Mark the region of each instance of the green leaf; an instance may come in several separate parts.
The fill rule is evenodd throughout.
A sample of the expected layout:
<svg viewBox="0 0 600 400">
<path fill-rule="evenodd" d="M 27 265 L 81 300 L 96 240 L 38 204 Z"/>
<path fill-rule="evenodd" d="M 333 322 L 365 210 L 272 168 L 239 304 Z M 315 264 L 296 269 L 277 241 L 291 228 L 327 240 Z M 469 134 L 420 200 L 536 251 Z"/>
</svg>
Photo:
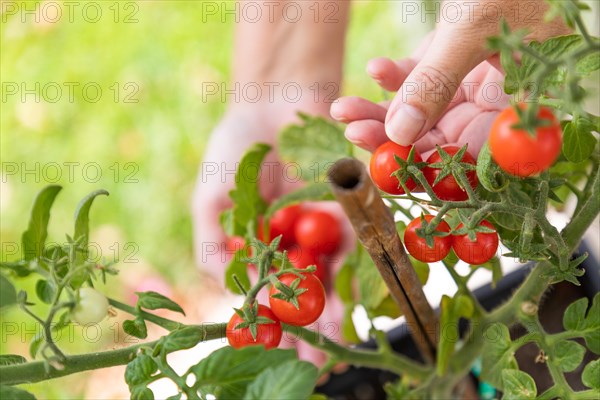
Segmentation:
<svg viewBox="0 0 600 400">
<path fill-rule="evenodd" d="M 144 320 L 139 317 L 133 320 L 125 320 L 123 323 L 123 330 L 128 334 L 141 339 L 145 339 L 147 336 L 147 328 Z"/>
<path fill-rule="evenodd" d="M 592 132 L 595 128 L 594 124 L 590 121 L 584 118 L 579 118 L 566 124 L 564 131 L 562 151 L 565 157 L 570 161 L 576 163 L 582 162 L 586 160 L 592 155 L 596 148 L 597 140 Z"/>
<path fill-rule="evenodd" d="M 131 389 L 131 397 L 130 395 L 131 400 L 154 400 L 154 394 L 151 389 L 145 386 L 136 386 Z"/>
<path fill-rule="evenodd" d="M 430 269 L 429 264 L 418 260 L 411 256 L 409 256 L 410 259 L 412 264 L 421 284 L 424 285 L 427 283 L 429 277 L 430 271 Z"/>
<path fill-rule="evenodd" d="M 402 312 L 399 306 L 396 302 L 391 295 L 385 297 L 375 309 L 371 310 L 372 317 L 385 316 L 391 318 L 397 318 L 401 316 Z"/>
<path fill-rule="evenodd" d="M 275 212 L 285 207 L 307 201 L 316 201 L 335 200 L 328 183 L 320 182 L 310 184 L 280 197 L 270 205 L 265 214 L 265 219 L 268 221 Z"/>
<path fill-rule="evenodd" d="M 556 344 L 555 348 L 553 349 L 554 353 L 554 364 L 558 366 L 562 370 L 566 372 L 573 372 L 581 363 L 586 351 L 583 346 L 573 341 L 567 340 L 563 340 Z"/>
<path fill-rule="evenodd" d="M 12 386 L 0 385 L 0 399 L 5 400 L 34 400 L 36 399 L 34 395 L 22 389 Z"/>
<path fill-rule="evenodd" d="M 159 293 L 152 291 L 146 292 L 135 292 L 138 297 L 138 306 L 150 310 L 162 309 L 166 309 L 180 313 L 184 315 L 186 314 L 181 307 L 176 303 L 168 298 Z"/>
<path fill-rule="evenodd" d="M 127 364 L 125 375 L 125 380 L 130 388 L 141 385 L 146 385 L 149 381 L 151 377 L 158 369 L 156 362 L 148 354 L 140 353 L 132 361 Z"/>
<path fill-rule="evenodd" d="M 23 256 L 25 260 L 31 260 L 41 255 L 44 247 L 47 236 L 47 228 L 50 216 L 50 210 L 55 199 L 62 187 L 55 185 L 51 185 L 44 188 L 36 197 L 31 211 L 28 229 L 22 235 Z"/>
<path fill-rule="evenodd" d="M 180 400 L 182 396 L 182 393 L 178 393 L 172 396 L 170 396 L 165 400 Z"/>
<path fill-rule="evenodd" d="M 76 209 L 74 218 L 75 218 L 74 240 L 84 237 L 82 244 L 83 248 L 87 248 L 87 244 L 89 239 L 89 211 L 92 204 L 95 198 L 100 195 L 104 195 L 108 196 L 109 192 L 101 189 L 93 192 L 88 195 L 81 200 Z"/>
<path fill-rule="evenodd" d="M 29 350 L 31 358 L 33 359 L 35 358 L 40 347 L 43 343 L 44 339 L 42 334 L 37 334 L 32 340 L 30 344 Z"/>
<path fill-rule="evenodd" d="M 504 393 L 502 399 L 511 400 L 535 399 L 537 395 L 537 391 L 535 383 L 532 377 L 525 372 L 515 369 L 506 369 L 501 372 Z"/>
<path fill-rule="evenodd" d="M 502 271 L 500 259 L 496 256 L 495 256 L 489 260 L 485 263 L 479 266 L 492 271 L 492 288 L 495 288 L 497 282 L 502 279 L 503 275 L 503 271 Z"/>
<path fill-rule="evenodd" d="M 600 389 L 600 359 L 596 359 L 587 364 L 582 374 L 582 380 L 583 384 L 590 388 L 595 389 Z"/>
<path fill-rule="evenodd" d="M 359 254 L 357 261 L 355 273 L 356 273 L 360 298 L 360 303 L 369 311 L 376 309 L 380 304 L 389 294 L 389 290 L 381 275 L 366 251 L 362 250 Z"/>
<path fill-rule="evenodd" d="M 444 295 L 441 301 L 441 312 L 440 325 L 441 329 L 437 357 L 437 373 L 441 376 L 445 374 L 451 357 L 454 352 L 456 345 L 460 338 L 458 327 L 460 317 L 468 318 L 472 316 L 474 309 L 473 301 L 468 296 L 461 294 L 457 294 L 454 298 Z"/>
<path fill-rule="evenodd" d="M 229 192 L 233 205 L 232 214 L 233 218 L 234 230 L 233 235 L 246 236 L 245 230 L 250 221 L 256 221 L 258 216 L 264 214 L 266 207 L 265 201 L 261 198 L 258 185 L 261 172 L 261 166 L 265 156 L 271 149 L 270 145 L 257 143 L 248 150 L 242 158 L 235 176 L 236 187 Z"/>
<path fill-rule="evenodd" d="M 166 336 L 161 339 L 163 351 L 167 353 L 192 348 L 197 344 L 204 340 L 204 335 L 202 330 L 197 327 L 189 326 L 171 332 L 168 336 Z"/>
<path fill-rule="evenodd" d="M 581 76 L 586 76 L 600 69 L 600 55 L 598 52 L 594 52 L 585 57 L 577 60 L 575 67 L 576 72 Z"/>
<path fill-rule="evenodd" d="M 563 325 L 565 329 L 577 332 L 583 337 L 589 350 L 600 355 L 600 293 L 597 293 L 593 299 L 592 305 L 586 315 L 588 303 L 588 298 L 582 298 L 570 304 L 567 308 L 563 317 Z"/>
<path fill-rule="evenodd" d="M 11 354 L 6 354 L 4 355 L 0 355 L 0 366 L 4 366 L 11 365 L 26 363 L 27 361 L 23 356 Z"/>
<path fill-rule="evenodd" d="M 16 290 L 12 283 L 2 274 L 0 274 L 0 309 L 17 303 L 17 295 Z"/>
<path fill-rule="evenodd" d="M 215 351 L 195 365 L 190 368 L 190 372 L 197 378 L 193 388 L 198 391 L 202 398 L 211 393 L 217 398 L 243 398 L 247 388 L 263 370 L 274 367 L 291 360 L 296 360 L 296 354 L 295 350 L 272 349 L 267 351 L 261 346 L 251 346 L 236 350 L 231 347 L 225 347 Z"/>
<path fill-rule="evenodd" d="M 316 367 L 308 362 L 295 360 L 288 361 L 279 365 L 263 370 L 249 386 L 243 399 L 250 400 L 277 399 L 282 400 L 294 400 L 307 399 L 311 394 L 315 386 L 318 375 L 318 371 Z"/>
<path fill-rule="evenodd" d="M 339 159 L 350 155 L 348 151 L 349 147 L 341 127 L 321 117 L 314 117 L 303 114 L 298 114 L 303 124 L 289 126 L 282 131 L 278 138 L 278 147 L 280 156 L 282 160 L 293 165 L 297 166 L 297 173 L 301 174 L 303 180 L 309 182 L 315 182 L 323 181 L 330 166 Z M 296 173 L 296 169 L 290 168 L 290 173 Z"/>
<path fill-rule="evenodd" d="M 354 304 L 346 304 L 344 308 L 344 314 L 342 320 L 342 336 L 347 342 L 356 344 L 361 343 L 361 341 L 357 334 L 355 326 L 353 321 L 352 316 L 354 309 Z"/>
<path fill-rule="evenodd" d="M 476 171 L 480 184 L 487 190 L 493 192 L 499 192 L 505 189 L 509 182 L 505 174 L 493 160 L 489 148 L 488 142 L 486 141 L 479 154 L 477 161 Z"/>
<path fill-rule="evenodd" d="M 501 372 L 505 369 L 514 369 L 518 368 L 511 343 L 510 334 L 507 326 L 497 323 L 489 327 L 484 334 L 484 346 L 482 352 L 482 363 L 481 380 L 487 382 L 500 389 L 503 389 L 503 382 L 501 378 Z"/>
<path fill-rule="evenodd" d="M 343 303 L 354 304 L 353 282 L 354 274 L 354 267 L 348 262 L 351 262 L 353 257 L 348 257 L 340 269 L 335 278 L 334 285 L 335 291 L 338 295 L 340 299 Z"/>
<path fill-rule="evenodd" d="M 51 304 L 53 302 L 56 291 L 54 284 L 48 281 L 42 279 L 37 281 L 35 289 L 38 297 L 42 301 L 47 304 Z"/>
<path fill-rule="evenodd" d="M 237 251 L 232 259 L 225 272 L 225 284 L 227 288 L 232 292 L 236 294 L 244 294 L 237 285 L 233 278 L 234 274 L 240 282 L 246 289 L 250 287 L 250 281 L 248 275 L 248 264 L 241 261 L 246 255 L 247 250 L 243 248 Z"/>
</svg>

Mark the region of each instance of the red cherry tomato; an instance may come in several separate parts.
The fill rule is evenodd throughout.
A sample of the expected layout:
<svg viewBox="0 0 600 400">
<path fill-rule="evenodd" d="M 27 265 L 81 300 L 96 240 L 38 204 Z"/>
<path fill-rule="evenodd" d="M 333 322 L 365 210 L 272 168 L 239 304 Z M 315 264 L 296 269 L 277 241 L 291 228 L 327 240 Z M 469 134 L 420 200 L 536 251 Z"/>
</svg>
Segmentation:
<svg viewBox="0 0 600 400">
<path fill-rule="evenodd" d="M 316 265 L 316 270 L 314 274 L 322 283 L 326 283 L 327 279 L 327 270 L 324 256 L 309 250 L 303 249 L 296 245 L 292 247 L 288 250 L 288 257 L 291 263 L 295 268 L 302 269 L 312 265 Z"/>
<path fill-rule="evenodd" d="M 448 175 L 442 179 L 433 187 L 433 183 L 442 170 L 438 168 L 432 168 L 428 166 L 422 170 L 427 180 L 432 187 L 435 194 L 442 200 L 457 201 L 462 201 L 468 199 L 467 192 L 459 186 L 453 175 Z M 465 172 L 472 188 L 476 187 L 478 183 L 477 176 L 475 170 Z M 430 155 L 426 162 L 429 164 L 442 162 L 442 159 L 437 150 L 434 153 Z M 467 151 L 462 158 L 462 162 L 476 165 L 476 160 Z M 447 146 L 442 148 L 451 156 L 455 155 L 461 148 L 454 146 Z"/>
<path fill-rule="evenodd" d="M 292 325 L 299 326 L 303 326 L 308 325 L 316 321 L 323 311 L 325 304 L 325 290 L 320 280 L 312 274 L 308 273 L 304 275 L 304 280 L 290 273 L 282 275 L 278 278 L 282 283 L 289 286 L 297 279 L 301 279 L 297 289 L 305 289 L 307 290 L 297 296 L 298 308 L 293 304 L 285 300 L 272 297 L 272 296 L 281 292 L 276 287 L 272 286 L 269 291 L 269 302 L 273 312 L 282 322 Z"/>
<path fill-rule="evenodd" d="M 275 212 L 269 222 L 270 228 L 270 237 L 273 238 L 283 234 L 280 244 L 281 248 L 287 248 L 295 243 L 295 235 L 294 230 L 295 224 L 302 213 L 302 209 L 300 205 L 295 205 L 286 207 Z"/>
<path fill-rule="evenodd" d="M 279 320 L 269 307 L 262 305 L 258 305 L 258 316 L 263 316 L 275 322 L 267 324 L 257 324 L 257 331 L 256 340 L 253 338 L 249 327 L 241 328 L 236 329 L 236 326 L 245 321 L 235 312 L 229 322 L 226 329 L 226 336 L 230 345 L 235 348 L 240 348 L 252 345 L 264 345 L 266 349 L 275 348 L 280 342 L 282 335 L 282 328 Z"/>
<path fill-rule="evenodd" d="M 230 253 L 234 253 L 241 249 L 243 249 L 245 245 L 245 241 L 243 237 L 237 236 L 234 236 L 227 238 L 226 245 L 226 251 Z"/>
<path fill-rule="evenodd" d="M 416 229 L 421 228 L 421 218 L 415 218 L 407 227 L 404 234 L 404 243 L 409 254 L 420 261 L 429 263 L 439 261 L 445 258 L 448 254 L 452 246 L 452 238 L 450 235 L 446 236 L 434 236 L 434 244 L 433 248 L 428 247 L 425 239 L 417 235 Z M 444 220 L 437 226 L 436 231 L 445 232 L 450 232 L 450 227 Z M 425 215 L 424 217 L 427 222 L 429 222 L 435 217 L 431 215 Z"/>
<path fill-rule="evenodd" d="M 370 164 L 370 171 L 371 177 L 378 188 L 387 193 L 392 194 L 403 194 L 405 193 L 396 176 L 390 175 L 400 168 L 393 155 L 395 155 L 402 159 L 407 159 L 412 146 L 402 146 L 393 142 L 389 141 L 378 147 L 371 157 Z M 417 184 L 412 179 L 408 179 L 405 185 L 411 191 L 416 188 Z M 420 154 L 415 150 L 414 162 L 422 162 Z"/>
<path fill-rule="evenodd" d="M 455 235 L 453 238 L 453 242 L 452 246 L 457 256 L 462 260 L 472 265 L 478 265 L 483 264 L 491 259 L 495 254 L 498 248 L 499 241 L 497 233 L 492 233 L 476 232 L 476 239 L 473 243 L 469 238 L 468 235 Z M 480 225 L 496 230 L 495 228 L 491 223 L 486 220 L 483 220 Z M 458 230 L 464 225 L 460 224 L 457 228 Z"/>
<path fill-rule="evenodd" d="M 560 154 L 562 145 L 561 128 L 560 124 L 550 109 L 542 107 L 538 110 L 537 120 L 546 123 L 547 125 L 537 127 L 535 138 L 525 130 L 512 127 L 521 121 L 513 106 L 501 111 L 492 125 L 489 140 L 489 146 L 493 159 L 504 171 L 517 176 L 525 177 L 537 174 L 547 169 L 553 164 Z M 522 104 L 518 106 L 523 110 L 527 107 Z"/>
<path fill-rule="evenodd" d="M 296 224 L 295 229 L 295 235 L 297 242 L 301 248 L 321 254 L 332 254 L 337 251 L 341 243 L 342 235 L 339 223 L 335 217 L 325 211 L 314 210 L 301 215 Z"/>
</svg>

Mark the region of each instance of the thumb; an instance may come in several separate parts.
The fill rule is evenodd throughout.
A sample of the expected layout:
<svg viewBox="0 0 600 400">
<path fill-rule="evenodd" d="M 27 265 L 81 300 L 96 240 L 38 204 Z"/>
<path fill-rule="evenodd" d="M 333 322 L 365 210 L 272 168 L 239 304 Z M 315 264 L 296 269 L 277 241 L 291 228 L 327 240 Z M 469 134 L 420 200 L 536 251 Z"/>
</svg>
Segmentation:
<svg viewBox="0 0 600 400">
<path fill-rule="evenodd" d="M 465 40 L 459 40 L 449 32 L 438 31 L 435 38 L 422 59 L 408 76 L 397 93 L 386 115 L 385 128 L 388 137 L 393 141 L 402 145 L 410 145 L 420 138 L 433 127 L 443 114 L 454 97 L 467 73 L 486 58 L 486 54 L 480 46 L 469 46 Z"/>
</svg>

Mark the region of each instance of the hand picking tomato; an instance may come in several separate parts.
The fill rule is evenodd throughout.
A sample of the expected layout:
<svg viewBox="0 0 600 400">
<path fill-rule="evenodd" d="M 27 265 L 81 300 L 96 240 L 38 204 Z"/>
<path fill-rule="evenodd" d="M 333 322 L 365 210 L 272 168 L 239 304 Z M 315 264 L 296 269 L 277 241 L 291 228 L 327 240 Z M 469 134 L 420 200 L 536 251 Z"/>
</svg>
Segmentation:
<svg viewBox="0 0 600 400">
<path fill-rule="evenodd" d="M 467 234 L 454 236 L 452 246 L 457 256 L 462 260 L 472 265 L 478 265 L 483 264 L 491 259 L 495 254 L 498 248 L 499 241 L 497 233 L 495 231 L 492 233 L 480 232 L 476 232 L 476 239 L 473 243 L 469 238 Z M 480 223 L 480 225 L 495 230 L 495 228 L 491 223 L 485 220 Z M 458 229 L 462 228 L 464 224 L 460 224 L 457 228 Z"/>
<path fill-rule="evenodd" d="M 279 210 L 275 212 L 269 222 L 270 230 L 270 237 L 274 238 L 282 234 L 280 245 L 282 248 L 286 248 L 296 243 L 294 230 L 295 224 L 302 213 L 302 209 L 300 205 L 292 205 Z"/>
<path fill-rule="evenodd" d="M 235 328 L 245 320 L 236 313 L 234 313 L 227 325 L 226 332 L 226 336 L 230 345 L 235 348 L 242 348 L 251 345 L 264 345 L 266 349 L 276 348 L 279 344 L 282 336 L 282 328 L 279 320 L 268 306 L 259 305 L 257 318 L 264 317 L 274 322 L 270 323 L 256 323 L 257 330 L 256 339 L 254 339 L 249 327 Z"/>
<path fill-rule="evenodd" d="M 107 316 L 109 304 L 108 300 L 104 295 L 93 288 L 89 287 L 80 288 L 79 295 L 79 301 L 71 312 L 71 319 L 79 325 L 85 325 L 98 323 L 104 319 Z"/>
<path fill-rule="evenodd" d="M 402 146 L 393 142 L 389 141 L 378 147 L 371 157 L 370 164 L 370 171 L 371 177 L 378 188 L 387 193 L 397 195 L 405 193 L 396 176 L 392 176 L 392 173 L 401 168 L 393 156 L 395 155 L 404 160 L 408 158 L 412 146 Z M 410 191 L 414 189 L 418 186 L 412 179 L 408 179 L 405 184 Z M 422 162 L 421 156 L 415 149 L 414 162 Z"/>
<path fill-rule="evenodd" d="M 279 276 L 279 281 L 285 285 L 289 286 L 291 291 L 296 292 L 295 297 L 296 304 L 292 301 L 287 301 L 284 294 L 273 285 L 269 291 L 269 303 L 274 314 L 283 322 L 291 325 L 300 326 L 308 325 L 316 321 L 323 311 L 325 304 L 325 290 L 320 280 L 310 273 L 305 274 L 303 279 L 291 273 Z"/>
<path fill-rule="evenodd" d="M 452 238 L 450 235 L 444 236 L 433 236 L 434 244 L 433 249 L 426 244 L 426 239 L 417 235 L 416 230 L 422 227 L 421 217 L 414 219 L 407 227 L 404 234 L 404 243 L 408 253 L 418 260 L 427 263 L 439 261 L 445 258 L 448 254 L 452 246 Z M 436 232 L 450 232 L 450 227 L 444 220 L 436 228 Z M 435 217 L 432 215 L 424 215 L 425 219 L 428 223 Z"/>
<path fill-rule="evenodd" d="M 295 227 L 295 236 L 298 244 L 303 249 L 326 255 L 335 253 L 338 249 L 341 243 L 342 235 L 339 223 L 335 217 L 325 211 L 315 210 L 302 214 L 298 220 Z"/>
<path fill-rule="evenodd" d="M 452 174 L 450 174 L 441 179 L 436 185 L 432 185 L 443 170 L 439 168 L 432 168 L 428 166 L 423 169 L 423 173 L 437 196 L 442 200 L 457 201 L 462 201 L 468 199 L 468 195 L 466 191 L 461 188 Z M 468 170 L 466 175 L 472 188 L 476 187 L 478 183 L 477 175 L 475 170 Z M 443 161 L 437 150 L 431 154 L 427 160 L 427 164 L 440 163 Z M 476 165 L 476 160 L 466 151 L 461 161 L 469 164 Z M 447 146 L 442 148 L 445 151 L 452 157 L 461 149 L 455 146 Z"/>
<path fill-rule="evenodd" d="M 521 121 L 514 107 L 509 107 L 501 112 L 492 125 L 489 140 L 489 146 L 493 159 L 503 170 L 513 175 L 524 177 L 535 175 L 549 168 L 560 155 L 562 143 L 561 130 L 560 124 L 550 109 L 540 106 L 537 117 L 538 121 L 544 124 L 535 128 L 535 137 L 525 130 L 513 126 Z M 518 106 L 523 110 L 527 107 L 522 104 Z"/>
<path fill-rule="evenodd" d="M 288 257 L 291 263 L 295 268 L 302 269 L 312 265 L 316 265 L 316 270 L 314 274 L 321 282 L 325 284 L 327 279 L 327 270 L 324 256 L 309 250 L 300 248 L 299 246 L 293 246 L 288 251 Z"/>
</svg>

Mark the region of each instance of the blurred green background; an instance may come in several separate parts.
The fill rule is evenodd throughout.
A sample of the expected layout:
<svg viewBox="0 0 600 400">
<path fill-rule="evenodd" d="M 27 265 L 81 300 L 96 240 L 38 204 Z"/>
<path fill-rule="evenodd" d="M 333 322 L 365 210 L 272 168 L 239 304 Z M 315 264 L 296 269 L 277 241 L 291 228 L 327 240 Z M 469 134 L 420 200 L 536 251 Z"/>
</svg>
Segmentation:
<svg viewBox="0 0 600 400">
<path fill-rule="evenodd" d="M 228 82 L 230 70 L 234 17 L 203 17 L 203 1 L 92 1 L 93 7 L 78 2 L 69 10 L 64 2 L 2 2 L 2 9 L 0 73 L 2 82 L 2 93 L 0 118 L 2 173 L 0 196 L 2 260 L 15 260 L 21 254 L 13 247 L 26 227 L 29 209 L 36 193 L 49 182 L 64 185 L 52 211 L 49 240 L 60 242 L 72 231 L 72 215 L 79 200 L 88 193 L 99 188 L 107 189 L 111 196 L 97 198 L 91 213 L 91 241 L 101 243 L 106 259 L 130 257 L 134 262 L 117 264 L 122 274 L 102 290 L 116 297 L 126 296 L 127 269 L 154 270 L 174 286 L 198 278 L 193 258 L 190 201 L 198 167 L 209 135 L 226 107 L 216 95 L 207 102 L 201 100 L 201 82 Z M 366 63 L 370 58 L 384 55 L 392 57 L 407 55 L 427 28 L 418 22 L 416 26 L 407 27 L 397 23 L 400 1 L 358 1 L 353 4 L 346 51 L 344 92 L 380 100 L 383 94 L 364 72 Z M 90 374 L 27 387 L 40 398 L 90 398 L 84 383 Z M 13 342 L 2 340 L 0 350 L 26 354 L 31 334 L 23 339 L 18 335 L 8 336 Z M 98 350 L 114 343 L 112 333 L 94 344 L 84 343 L 67 344 L 67 349 L 78 352 Z M 3 321 L 26 322 L 31 330 L 34 324 L 15 309 L 1 315 Z M 19 281 L 18 288 L 32 289 L 34 281 Z M 62 17 L 54 23 L 56 3 L 61 7 Z"/>
</svg>

